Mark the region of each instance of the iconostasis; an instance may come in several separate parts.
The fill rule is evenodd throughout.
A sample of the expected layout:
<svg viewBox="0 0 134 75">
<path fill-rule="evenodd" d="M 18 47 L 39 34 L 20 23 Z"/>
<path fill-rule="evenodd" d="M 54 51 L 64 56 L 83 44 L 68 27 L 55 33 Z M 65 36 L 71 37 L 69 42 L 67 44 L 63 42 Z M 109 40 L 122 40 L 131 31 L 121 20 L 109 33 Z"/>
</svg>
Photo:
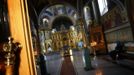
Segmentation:
<svg viewBox="0 0 134 75">
<path fill-rule="evenodd" d="M 61 47 L 66 43 L 63 43 L 63 41 L 61 37 L 65 37 L 64 39 L 66 38 L 67 39 L 66 42 L 70 45 L 72 45 L 68 43 L 72 43 L 76 45 L 76 41 L 75 41 L 70 38 L 74 36 L 75 35 L 71 36 L 72 33 L 78 33 L 76 32 L 78 28 L 77 23 L 78 22 L 76 22 L 79 16 L 75 9 L 71 6 L 67 4 L 57 4 L 55 5 L 54 5 L 44 8 L 41 12 L 38 19 L 39 29 L 39 33 L 40 43 L 42 50 L 42 51 L 47 52 L 48 52 L 48 46 L 52 47 L 52 48 L 57 50 L 60 49 L 61 49 Z M 74 32 L 70 31 L 70 30 L 72 26 L 76 29 Z M 67 33 L 64 35 L 62 35 L 62 33 Z M 56 40 L 56 42 L 53 41 Z M 57 39 L 55 38 L 58 37 Z"/>
</svg>

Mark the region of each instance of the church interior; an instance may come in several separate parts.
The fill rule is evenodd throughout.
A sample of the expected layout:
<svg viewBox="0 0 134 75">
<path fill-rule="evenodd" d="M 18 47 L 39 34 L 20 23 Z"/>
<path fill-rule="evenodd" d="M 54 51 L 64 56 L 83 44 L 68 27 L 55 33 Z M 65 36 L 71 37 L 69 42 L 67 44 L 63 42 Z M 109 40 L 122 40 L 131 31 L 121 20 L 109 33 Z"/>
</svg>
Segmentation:
<svg viewBox="0 0 134 75">
<path fill-rule="evenodd" d="M 0 75 L 90 75 L 88 74 L 95 75 L 134 75 L 134 13 L 134 9 L 133 0 L 0 0 Z"/>
</svg>

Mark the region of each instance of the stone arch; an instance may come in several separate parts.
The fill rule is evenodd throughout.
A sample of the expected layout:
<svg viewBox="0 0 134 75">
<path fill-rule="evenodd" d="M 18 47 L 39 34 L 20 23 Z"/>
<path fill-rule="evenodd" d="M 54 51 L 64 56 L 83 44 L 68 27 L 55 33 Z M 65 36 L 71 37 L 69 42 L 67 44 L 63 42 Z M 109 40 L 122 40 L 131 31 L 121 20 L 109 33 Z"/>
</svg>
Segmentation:
<svg viewBox="0 0 134 75">
<path fill-rule="evenodd" d="M 118 0 L 110 0 L 113 2 L 121 9 L 119 10 L 125 11 L 126 11 L 126 10 L 122 2 Z"/>
<path fill-rule="evenodd" d="M 55 3 L 57 4 L 49 5 L 46 7 L 44 7 L 39 15 L 38 20 L 38 25 L 40 26 L 41 25 L 40 20 L 41 22 L 41 18 L 44 18 L 42 16 L 43 14 L 49 7 L 57 5 L 63 5 L 67 7 L 72 8 L 78 16 L 79 16 L 77 11 L 74 7 L 67 3 Z M 49 23 L 49 28 L 53 27 L 51 26 L 52 22 L 56 19 L 54 18 L 60 17 L 58 16 L 60 15 L 51 17 L 51 19 Z M 62 15 L 59 16 L 68 16 L 73 22 L 74 25 L 75 23 L 74 18 L 73 17 L 66 14 Z"/>
</svg>

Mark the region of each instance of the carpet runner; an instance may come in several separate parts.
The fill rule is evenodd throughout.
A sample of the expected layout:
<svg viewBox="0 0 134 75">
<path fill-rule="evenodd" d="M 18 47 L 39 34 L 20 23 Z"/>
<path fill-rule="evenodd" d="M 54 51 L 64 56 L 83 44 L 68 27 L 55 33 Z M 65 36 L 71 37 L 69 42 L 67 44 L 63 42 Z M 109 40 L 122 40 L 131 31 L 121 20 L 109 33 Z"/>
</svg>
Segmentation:
<svg viewBox="0 0 134 75">
<path fill-rule="evenodd" d="M 64 57 L 64 60 L 62 64 L 60 75 L 76 75 L 76 73 L 74 69 L 73 65 L 71 61 L 70 56 L 66 56 L 68 57 Z"/>
</svg>

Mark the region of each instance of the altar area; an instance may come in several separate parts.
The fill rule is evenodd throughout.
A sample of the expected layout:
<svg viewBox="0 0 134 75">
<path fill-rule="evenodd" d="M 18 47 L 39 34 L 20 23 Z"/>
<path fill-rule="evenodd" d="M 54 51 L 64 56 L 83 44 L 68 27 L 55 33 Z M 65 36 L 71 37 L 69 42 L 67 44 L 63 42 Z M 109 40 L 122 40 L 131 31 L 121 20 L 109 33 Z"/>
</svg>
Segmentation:
<svg viewBox="0 0 134 75">
<path fill-rule="evenodd" d="M 43 52 L 48 53 L 49 51 L 48 52 L 48 47 L 51 47 L 52 48 L 52 52 L 54 51 L 58 51 L 63 50 L 64 45 L 65 46 L 68 46 L 69 49 L 73 49 L 78 47 L 78 41 L 79 43 L 82 39 L 83 43 L 86 43 L 85 39 L 86 40 L 83 26 L 77 25 L 78 26 L 73 25 L 72 24 L 68 30 L 64 25 L 61 25 L 60 29 L 58 30 L 55 29 L 43 30 L 39 32 L 41 33 L 43 37 L 42 36 L 43 41 L 41 41 L 41 47 L 43 51 Z"/>
</svg>

